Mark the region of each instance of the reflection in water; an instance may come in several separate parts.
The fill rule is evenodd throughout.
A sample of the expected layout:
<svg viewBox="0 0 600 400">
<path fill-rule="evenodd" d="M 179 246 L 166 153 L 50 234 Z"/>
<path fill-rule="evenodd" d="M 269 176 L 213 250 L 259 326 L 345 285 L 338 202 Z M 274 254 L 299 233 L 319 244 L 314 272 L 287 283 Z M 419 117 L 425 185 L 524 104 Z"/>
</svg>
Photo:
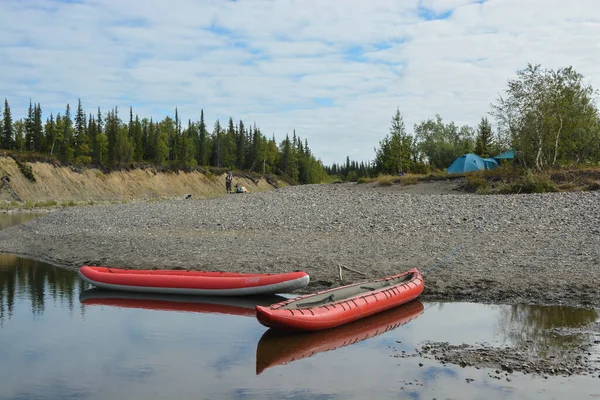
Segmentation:
<svg viewBox="0 0 600 400">
<path fill-rule="evenodd" d="M 232 297 L 220 296 L 216 297 L 202 296 L 191 296 L 113 291 L 94 288 L 80 292 L 80 303 L 86 306 L 106 306 L 122 308 L 134 308 L 138 309 L 185 312 L 213 313 L 251 317 L 255 317 L 255 305 L 267 306 L 285 300 L 285 297 L 276 295 L 270 296 Z"/>
<path fill-rule="evenodd" d="M 44 215 L 45 214 L 31 213 L 19 213 L 15 214 L 8 214 L 0 215 L 0 229 L 8 228 L 8 227 L 24 223 Z"/>
<path fill-rule="evenodd" d="M 322 352 L 333 350 L 360 342 L 393 330 L 405 324 L 418 317 L 423 312 L 424 306 L 418 299 L 396 308 L 337 328 L 316 332 L 286 333 L 278 332 L 271 329 L 267 330 L 258 342 L 256 354 L 256 374 L 258 375 L 265 369 L 273 366 L 286 364 L 299 359 L 310 357 Z"/>
<path fill-rule="evenodd" d="M 447 303 L 442 307 L 425 307 L 417 301 L 355 323 L 327 331 L 286 335 L 267 332 L 254 318 L 254 303 L 280 302 L 280 297 L 264 299 L 237 298 L 232 301 L 191 296 L 166 296 L 92 290 L 74 272 L 8 255 L 0 256 L 0 399 L 111 398 L 169 398 L 202 399 L 229 398 L 341 398 L 345 399 L 380 398 L 427 398 L 546 399 L 548 393 L 578 398 L 600 393 L 597 389 L 598 378 L 581 377 L 545 379 L 513 375 L 510 383 L 489 379 L 486 371 L 440 364 L 430 359 L 392 357 L 394 351 L 412 351 L 425 341 L 454 341 L 471 344 L 494 339 L 500 325 L 504 341 L 517 341 L 522 334 L 536 343 L 552 346 L 565 346 L 545 328 L 578 326 L 597 319 L 596 311 L 548 307 L 496 306 L 462 303 Z M 405 385 L 418 379 L 423 385 Z M 465 383 L 465 378 L 474 378 L 473 383 Z M 285 363 L 286 367 L 270 368 Z"/>
<path fill-rule="evenodd" d="M 501 308 L 499 315 L 499 328 L 503 335 L 516 345 L 521 346 L 526 346 L 534 352 L 543 356 L 560 353 L 565 350 L 584 344 L 588 339 L 586 335 L 576 334 L 572 335 L 556 334 L 547 330 L 559 328 L 577 328 L 589 325 L 598 320 L 599 315 L 597 310 L 579 309 L 570 307 L 552 306 L 537 306 L 515 305 Z"/>
<path fill-rule="evenodd" d="M 27 298 L 30 302 L 32 312 L 35 317 L 44 314 L 45 304 L 48 297 L 55 301 L 66 302 L 69 310 L 73 311 L 75 287 L 80 287 L 84 284 L 74 272 L 35 261 L 21 258 L 6 254 L 0 254 L 0 325 L 4 322 L 6 318 L 11 318 L 14 311 L 15 297 Z"/>
</svg>

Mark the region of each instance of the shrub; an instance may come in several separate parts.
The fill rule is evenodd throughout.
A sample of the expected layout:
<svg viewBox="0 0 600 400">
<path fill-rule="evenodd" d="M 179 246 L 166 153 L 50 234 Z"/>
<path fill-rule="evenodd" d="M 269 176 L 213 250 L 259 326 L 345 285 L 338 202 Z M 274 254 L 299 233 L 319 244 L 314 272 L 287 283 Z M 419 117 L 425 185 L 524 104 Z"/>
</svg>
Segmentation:
<svg viewBox="0 0 600 400">
<path fill-rule="evenodd" d="M 473 192 L 477 192 L 480 188 L 484 188 L 481 190 L 489 189 L 489 186 L 482 173 L 476 172 L 474 173 L 466 174 L 465 190 Z"/>
<path fill-rule="evenodd" d="M 413 185 L 418 183 L 419 182 L 419 178 L 417 176 L 413 175 L 406 175 L 401 177 L 401 183 L 404 185 Z"/>
<path fill-rule="evenodd" d="M 30 181 L 35 183 L 36 179 L 33 173 L 31 166 L 28 165 L 23 163 L 18 159 L 17 158 L 13 158 L 17 164 L 18 167 L 23 175 Z"/>
<path fill-rule="evenodd" d="M 76 157 L 74 161 L 74 164 L 80 166 L 86 166 L 92 163 L 92 158 L 89 156 L 85 156 L 81 155 L 77 157 Z"/>
<path fill-rule="evenodd" d="M 556 192 L 559 190 L 554 183 L 550 178 L 549 175 L 543 174 L 536 174 L 528 170 L 524 175 L 522 180 L 521 187 L 521 193 L 537 193 Z"/>
</svg>

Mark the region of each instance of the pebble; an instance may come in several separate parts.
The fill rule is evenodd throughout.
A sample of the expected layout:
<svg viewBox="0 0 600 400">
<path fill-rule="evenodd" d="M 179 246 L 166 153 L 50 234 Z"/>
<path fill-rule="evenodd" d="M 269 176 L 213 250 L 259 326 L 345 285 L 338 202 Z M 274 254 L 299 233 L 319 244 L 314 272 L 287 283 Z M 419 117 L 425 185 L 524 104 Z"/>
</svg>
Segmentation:
<svg viewBox="0 0 600 400">
<path fill-rule="evenodd" d="M 315 283 L 345 284 L 364 280 L 366 276 L 345 270 L 341 283 L 337 266 L 344 265 L 362 272 L 370 279 L 416 267 L 423 271 L 436 266 L 426 277 L 426 287 L 421 299 L 450 300 L 510 304 L 559 304 L 600 308 L 600 286 L 588 284 L 599 281 L 600 236 L 591 234 L 600 227 L 600 192 L 509 195 L 444 194 L 438 195 L 403 193 L 399 188 L 350 183 L 294 186 L 269 191 L 207 199 L 198 198 L 70 207 L 51 212 L 38 219 L 0 231 L 0 251 L 22 255 L 74 269 L 86 263 L 125 268 L 193 268 L 207 270 L 251 272 L 279 272 L 303 269 L 310 274 L 312 283 L 304 292 L 311 292 L 328 286 Z"/>
</svg>

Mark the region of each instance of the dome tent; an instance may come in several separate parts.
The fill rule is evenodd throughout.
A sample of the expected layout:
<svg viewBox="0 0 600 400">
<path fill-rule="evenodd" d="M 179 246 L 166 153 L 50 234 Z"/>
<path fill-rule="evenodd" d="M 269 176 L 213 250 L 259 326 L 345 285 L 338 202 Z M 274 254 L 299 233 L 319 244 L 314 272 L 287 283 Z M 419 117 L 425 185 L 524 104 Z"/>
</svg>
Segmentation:
<svg viewBox="0 0 600 400">
<path fill-rule="evenodd" d="M 493 169 L 499 166 L 499 164 L 497 160 L 493 158 L 485 158 L 483 159 L 487 170 L 492 169 Z"/>
<path fill-rule="evenodd" d="M 486 161 L 482 158 L 475 154 L 470 153 L 459 156 L 447 169 L 446 172 L 448 174 L 456 174 L 463 173 L 472 172 L 480 170 L 491 169 L 486 167 Z"/>
</svg>

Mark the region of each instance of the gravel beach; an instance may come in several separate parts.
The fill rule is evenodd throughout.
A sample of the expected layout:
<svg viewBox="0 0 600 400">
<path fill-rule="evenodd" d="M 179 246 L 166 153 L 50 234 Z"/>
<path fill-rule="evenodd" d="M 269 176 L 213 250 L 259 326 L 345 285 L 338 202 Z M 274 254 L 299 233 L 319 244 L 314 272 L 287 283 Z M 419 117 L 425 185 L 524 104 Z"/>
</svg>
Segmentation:
<svg viewBox="0 0 600 400">
<path fill-rule="evenodd" d="M 0 251 L 28 257 L 73 269 L 87 263 L 127 268 L 171 268 L 176 267 L 245 272 L 276 272 L 303 269 L 311 275 L 311 283 L 303 293 L 400 272 L 416 266 L 423 272 L 453 254 L 425 276 L 426 287 L 421 300 L 462 300 L 485 303 L 567 305 L 591 308 L 600 308 L 600 192 L 481 196 L 461 193 L 431 182 L 414 186 L 377 187 L 372 184 L 342 184 L 298 186 L 257 193 L 230 195 L 208 200 L 195 199 L 72 207 L 53 211 L 36 220 L 0 231 Z"/>
</svg>

